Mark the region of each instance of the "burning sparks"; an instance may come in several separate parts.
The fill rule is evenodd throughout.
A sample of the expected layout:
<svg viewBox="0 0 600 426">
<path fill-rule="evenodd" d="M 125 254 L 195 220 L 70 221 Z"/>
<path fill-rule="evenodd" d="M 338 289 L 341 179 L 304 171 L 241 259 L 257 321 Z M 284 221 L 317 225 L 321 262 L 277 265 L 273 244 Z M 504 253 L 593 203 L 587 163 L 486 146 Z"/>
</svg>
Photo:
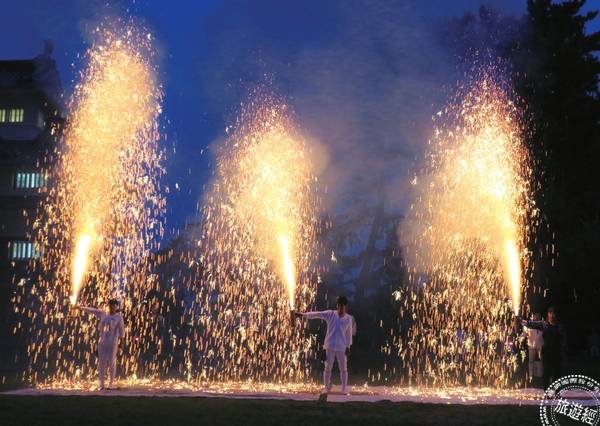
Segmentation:
<svg viewBox="0 0 600 426">
<path fill-rule="evenodd" d="M 506 265 L 505 268 L 508 279 L 513 305 L 513 312 L 518 316 L 521 299 L 521 260 L 515 244 L 513 240 L 509 239 L 505 241 L 505 247 L 506 253 L 504 259 Z"/>
<path fill-rule="evenodd" d="M 528 226 L 533 207 L 530 195 L 531 173 L 526 152 L 522 144 L 519 111 L 506 92 L 489 73 L 459 95 L 457 103 L 448 107 L 435 131 L 425 176 L 419 176 L 417 187 L 418 196 L 412 208 L 411 221 L 404 226 L 401 237 L 407 248 L 407 257 L 411 268 L 413 285 L 400 297 L 403 311 L 402 337 L 395 341 L 412 381 L 422 383 L 508 386 L 521 355 L 511 325 L 512 313 L 519 313 L 523 275 L 522 271 L 528 260 L 525 248 L 530 230 Z M 504 303 L 509 297 L 513 303 Z"/>
<path fill-rule="evenodd" d="M 306 362 L 312 342 L 305 335 L 301 326 L 293 327 L 289 320 L 289 308 L 305 309 L 312 303 L 315 293 L 315 278 L 311 270 L 315 256 L 316 199 L 313 188 L 315 182 L 306 145 L 284 104 L 270 96 L 257 93 L 251 103 L 244 106 L 239 120 L 218 151 L 217 176 L 204 208 L 202 237 L 205 271 L 200 287 L 195 289 L 198 302 L 206 316 L 201 320 L 203 335 L 200 344 L 203 356 L 200 361 L 204 376 L 218 380 L 296 380 L 307 377 L 309 370 Z"/>
<path fill-rule="evenodd" d="M 123 179 L 129 164 L 123 164 L 123 158 L 131 153 L 131 145 L 140 144 L 136 140 L 154 119 L 152 92 L 153 78 L 140 58 L 119 38 L 112 39 L 111 33 L 105 45 L 98 47 L 90 52 L 90 62 L 81 82 L 77 87 L 74 99 L 74 111 L 71 122 L 67 130 L 64 180 L 69 180 L 69 195 L 74 204 L 73 209 L 74 232 L 76 240 L 73 261 L 72 299 L 76 300 L 93 250 L 102 240 L 96 229 L 102 234 L 112 234 L 112 230 L 107 230 L 112 224 L 116 180 Z"/>
<path fill-rule="evenodd" d="M 52 157 L 52 184 L 36 222 L 37 241 L 43 252 L 39 264 L 35 265 L 39 280 L 16 299 L 16 309 L 27 316 L 31 341 L 29 348 L 30 365 L 28 381 L 81 379 L 95 373 L 95 352 L 90 344 L 96 338 L 93 319 L 70 315 L 68 301 L 73 305 L 80 299 L 85 304 L 96 306 L 111 297 L 121 298 L 130 331 L 126 337 L 124 367 L 126 374 L 137 370 L 145 349 L 135 335 L 143 333 L 144 312 L 139 307 L 150 288 L 148 256 L 162 230 L 159 219 L 164 211 L 164 201 L 157 183 L 161 173 L 158 122 L 162 94 L 156 80 L 156 72 L 152 63 L 153 52 L 149 37 L 139 33 L 133 25 L 125 24 L 122 29 L 115 26 L 97 28 L 94 34 L 96 41 L 86 54 L 87 62 L 69 104 L 71 112 L 61 143 Z"/>
<path fill-rule="evenodd" d="M 84 276 L 88 268 L 88 261 L 90 253 L 91 237 L 87 234 L 83 234 L 77 240 L 75 248 L 75 254 L 73 258 L 72 273 L 72 287 L 70 299 L 71 304 L 76 304 L 78 296 Z"/>
<path fill-rule="evenodd" d="M 308 397 L 317 398 L 322 390 L 321 384 L 311 383 L 273 383 L 246 381 L 210 382 L 192 382 L 173 379 L 161 380 L 128 378 L 130 379 L 119 381 L 116 395 L 142 396 L 208 396 L 220 395 L 226 397 L 242 397 L 280 398 L 284 397 L 292 399 L 299 397 L 304 401 Z M 370 386 L 365 384 L 358 386 L 352 386 L 350 394 L 353 401 L 405 401 L 444 404 L 499 404 L 538 405 L 544 391 L 534 389 L 519 390 L 513 389 L 450 387 L 437 388 L 425 387 L 402 387 Z M 36 395 L 68 395 L 94 391 L 96 387 L 95 381 L 82 381 L 76 383 L 59 381 L 39 386 Z M 338 395 L 344 399 L 346 396 Z M 28 389 L 25 394 L 30 394 Z"/>
<path fill-rule="evenodd" d="M 162 97 L 152 60 L 151 37 L 142 36 L 130 24 L 123 30 L 97 29 L 98 40 L 88 52 L 88 63 L 71 101 L 72 115 L 55 155 L 51 190 L 36 222 L 37 242 L 43 253 L 35 271 L 39 281 L 23 287 L 15 303 L 30 333 L 28 380 L 50 388 L 66 384 L 88 387 L 95 370 L 93 322 L 69 313 L 69 306 L 79 302 L 96 306 L 110 297 L 122 298 L 128 331 L 121 360 L 126 383 L 225 390 L 233 388 L 278 389 L 312 389 L 310 362 L 314 357 L 315 336 L 308 335 L 304 326 L 290 321 L 290 309 L 308 310 L 316 296 L 318 242 L 316 237 L 318 200 L 308 147 L 285 103 L 258 90 L 251 102 L 243 105 L 239 119 L 218 148 L 215 180 L 207 194 L 198 233 L 175 242 L 195 247 L 177 258 L 169 257 L 177 267 L 168 284 L 154 279 L 151 251 L 162 234 L 161 217 L 166 206 L 158 184 L 162 172 L 158 125 Z M 527 246 L 534 209 L 530 194 L 531 169 L 523 144 L 519 112 L 508 92 L 487 73 L 441 114 L 431 145 L 426 173 L 410 182 L 419 193 L 402 235 L 410 268 L 410 285 L 392 294 L 401 307 L 399 332 L 385 350 L 397 353 L 412 385 L 442 385 L 467 399 L 472 386 L 508 387 L 522 355 L 512 327 L 512 315 L 520 312 L 524 275 L 528 269 Z M 161 382 L 158 376 L 175 371 L 180 378 Z M 163 292 L 163 301 L 148 302 L 150 294 Z M 427 386 L 414 392 L 427 394 Z"/>
<path fill-rule="evenodd" d="M 279 238 L 280 247 L 282 260 L 282 264 L 284 280 L 286 284 L 288 293 L 290 308 L 293 310 L 295 306 L 295 289 L 296 285 L 295 278 L 294 266 L 290 255 L 289 248 L 289 241 L 287 235 L 280 235 Z"/>
</svg>

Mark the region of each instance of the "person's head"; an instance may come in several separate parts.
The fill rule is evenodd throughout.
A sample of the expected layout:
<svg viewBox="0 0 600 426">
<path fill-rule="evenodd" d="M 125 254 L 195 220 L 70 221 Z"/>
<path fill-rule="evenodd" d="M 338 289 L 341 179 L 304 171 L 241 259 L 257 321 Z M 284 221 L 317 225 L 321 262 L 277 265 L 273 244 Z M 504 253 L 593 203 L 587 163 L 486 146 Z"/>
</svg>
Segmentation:
<svg viewBox="0 0 600 426">
<path fill-rule="evenodd" d="M 547 310 L 547 321 L 550 323 L 555 323 L 556 321 L 556 311 L 554 306 L 549 306 Z"/>
<path fill-rule="evenodd" d="M 157 298 L 152 298 L 151 301 L 150 305 L 152 313 L 156 314 L 160 313 L 161 303 L 160 305 L 160 300 Z"/>
<path fill-rule="evenodd" d="M 110 299 L 108 302 L 109 312 L 111 315 L 116 313 L 118 311 L 119 307 L 119 303 L 117 299 Z"/>
<path fill-rule="evenodd" d="M 341 315 L 346 313 L 348 302 L 347 298 L 344 296 L 339 296 L 337 299 L 336 303 L 336 307 L 339 314 Z"/>
<path fill-rule="evenodd" d="M 541 319 L 541 315 L 538 311 L 538 313 L 535 313 L 533 317 L 533 320 L 538 321 L 542 320 Z"/>
</svg>

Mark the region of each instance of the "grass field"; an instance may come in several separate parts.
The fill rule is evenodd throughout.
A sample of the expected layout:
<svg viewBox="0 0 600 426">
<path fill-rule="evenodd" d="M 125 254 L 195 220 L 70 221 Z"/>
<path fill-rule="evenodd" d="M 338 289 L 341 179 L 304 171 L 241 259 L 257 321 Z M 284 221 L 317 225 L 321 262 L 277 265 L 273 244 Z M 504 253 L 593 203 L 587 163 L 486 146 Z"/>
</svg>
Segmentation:
<svg viewBox="0 0 600 426">
<path fill-rule="evenodd" d="M 481 425 L 536 425 L 540 423 L 537 406 L 473 406 L 402 403 L 330 403 L 263 400 L 239 400 L 220 398 L 122 398 L 110 397 L 0 396 L 0 424 L 6 426 L 59 425 L 63 426 L 110 425 L 176 426 L 195 425 L 282 425 L 286 426 L 307 425 Z"/>
</svg>

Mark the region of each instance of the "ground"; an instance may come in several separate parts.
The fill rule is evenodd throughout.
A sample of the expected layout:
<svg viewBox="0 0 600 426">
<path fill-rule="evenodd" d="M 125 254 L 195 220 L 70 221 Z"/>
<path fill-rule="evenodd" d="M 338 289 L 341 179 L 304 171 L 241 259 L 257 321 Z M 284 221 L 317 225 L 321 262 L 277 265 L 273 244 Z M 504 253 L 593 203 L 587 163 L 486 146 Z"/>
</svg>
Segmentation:
<svg viewBox="0 0 600 426">
<path fill-rule="evenodd" d="M 309 401 L 270 400 L 213 398 L 93 397 L 25 396 L 0 395 L 0 423 L 5 426 L 59 425 L 63 426 L 124 425 L 162 426 L 169 425 L 185 426 L 190 425 L 282 425 L 287 426 L 308 425 L 397 425 L 535 425 L 540 423 L 537 406 L 471 405 L 458 405 L 378 402 L 324 403 Z"/>
<path fill-rule="evenodd" d="M 525 389 L 507 391 L 471 390 L 465 395 L 461 389 L 429 392 L 422 389 L 369 387 L 355 386 L 351 396 L 332 395 L 329 402 L 318 402 L 319 384 L 303 389 L 251 389 L 231 383 L 228 388 L 209 386 L 193 389 L 176 382 L 160 384 L 158 391 L 149 384 L 144 387 L 125 383 L 120 390 L 101 393 L 94 390 L 96 384 L 93 380 L 88 383 L 70 384 L 70 388 L 32 389 L 20 382 L 10 381 L 0 384 L 0 426 L 71 425 L 83 426 L 106 425 L 178 426 L 193 425 L 254 425 L 267 426 L 273 424 L 286 426 L 305 425 L 317 426 L 378 425 L 540 425 L 539 402 L 541 391 Z M 600 377 L 598 362 L 571 368 L 569 372 L 583 373 L 592 377 Z"/>
</svg>

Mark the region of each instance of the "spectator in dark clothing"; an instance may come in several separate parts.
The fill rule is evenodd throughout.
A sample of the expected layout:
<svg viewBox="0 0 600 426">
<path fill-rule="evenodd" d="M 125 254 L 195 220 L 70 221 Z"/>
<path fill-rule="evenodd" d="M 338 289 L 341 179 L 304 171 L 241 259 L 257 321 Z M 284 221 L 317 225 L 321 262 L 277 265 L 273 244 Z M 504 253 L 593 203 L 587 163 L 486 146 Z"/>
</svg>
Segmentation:
<svg viewBox="0 0 600 426">
<path fill-rule="evenodd" d="M 558 379 L 561 375 L 561 366 L 565 342 L 564 330 L 561 324 L 558 323 L 554 306 L 548 308 L 546 321 L 533 321 L 521 319 L 522 325 L 528 328 L 542 331 L 543 343 L 541 351 L 542 364 L 543 368 L 543 376 L 544 388 L 547 389 L 552 382 Z"/>
<path fill-rule="evenodd" d="M 588 341 L 590 357 L 592 358 L 596 358 L 600 356 L 600 337 L 596 328 L 594 328 L 588 337 Z"/>
</svg>

